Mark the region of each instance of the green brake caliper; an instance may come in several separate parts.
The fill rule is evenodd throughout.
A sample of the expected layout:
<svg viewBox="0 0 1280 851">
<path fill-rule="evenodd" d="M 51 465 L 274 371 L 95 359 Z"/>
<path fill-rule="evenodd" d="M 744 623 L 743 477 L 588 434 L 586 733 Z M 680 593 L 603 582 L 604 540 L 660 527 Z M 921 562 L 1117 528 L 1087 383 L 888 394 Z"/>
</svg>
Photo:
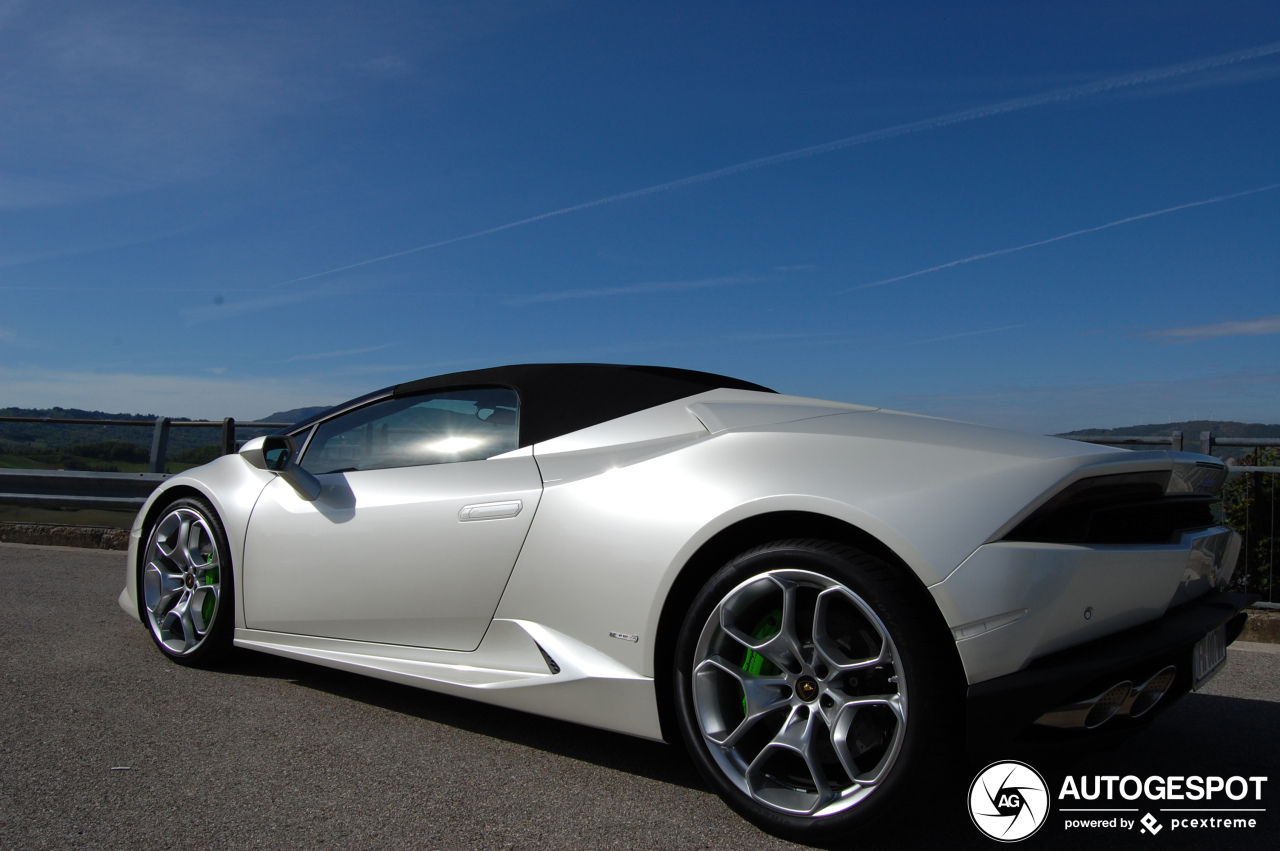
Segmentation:
<svg viewBox="0 0 1280 851">
<path fill-rule="evenodd" d="M 743 671 L 752 675 L 774 676 L 782 672 L 762 655 L 753 650 L 747 650 L 741 666 Z M 751 634 L 752 638 L 761 641 L 771 638 L 779 633 L 781 625 L 782 615 L 781 610 L 775 610 L 764 617 L 757 625 Z M 747 713 L 745 692 L 742 697 L 742 705 L 744 717 Z"/>
<path fill-rule="evenodd" d="M 207 626 L 213 615 L 216 604 L 216 600 L 213 594 L 206 594 L 201 604 L 201 612 L 203 621 Z M 212 585 L 218 581 L 218 575 L 215 567 L 205 574 L 205 580 L 203 584 L 208 585 Z M 204 553 L 206 564 L 211 564 L 213 560 L 213 552 Z"/>
</svg>

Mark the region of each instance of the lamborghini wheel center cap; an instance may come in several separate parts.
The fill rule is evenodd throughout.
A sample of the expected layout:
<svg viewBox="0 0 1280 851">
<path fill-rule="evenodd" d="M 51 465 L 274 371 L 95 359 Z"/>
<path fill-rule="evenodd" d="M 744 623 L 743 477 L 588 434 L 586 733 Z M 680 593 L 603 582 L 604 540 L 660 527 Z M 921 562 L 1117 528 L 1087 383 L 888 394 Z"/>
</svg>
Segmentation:
<svg viewBox="0 0 1280 851">
<path fill-rule="evenodd" d="M 804 677 L 799 680 L 796 684 L 796 693 L 804 702 L 812 702 L 818 695 L 818 685 L 812 678 Z"/>
</svg>

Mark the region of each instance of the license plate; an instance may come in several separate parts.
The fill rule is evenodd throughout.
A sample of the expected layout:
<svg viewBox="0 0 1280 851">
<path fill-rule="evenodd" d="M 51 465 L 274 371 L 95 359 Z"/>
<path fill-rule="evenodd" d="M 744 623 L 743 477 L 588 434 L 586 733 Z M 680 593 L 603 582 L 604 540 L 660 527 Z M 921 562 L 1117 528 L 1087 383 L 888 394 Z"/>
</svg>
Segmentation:
<svg viewBox="0 0 1280 851">
<path fill-rule="evenodd" d="M 1220 670 L 1226 659 L 1225 624 L 1210 632 L 1195 645 L 1192 655 L 1193 679 L 1193 689 L 1198 690 Z"/>
</svg>

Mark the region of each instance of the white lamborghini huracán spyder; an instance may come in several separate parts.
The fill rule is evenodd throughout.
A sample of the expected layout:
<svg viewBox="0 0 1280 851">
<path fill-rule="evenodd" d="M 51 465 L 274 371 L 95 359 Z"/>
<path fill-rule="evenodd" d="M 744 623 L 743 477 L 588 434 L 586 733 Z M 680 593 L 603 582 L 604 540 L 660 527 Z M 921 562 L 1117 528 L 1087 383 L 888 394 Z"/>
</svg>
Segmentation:
<svg viewBox="0 0 1280 851">
<path fill-rule="evenodd" d="M 163 655 L 189 666 L 217 663 L 235 647 L 267 652 L 638 736 L 683 743 L 709 782 L 735 810 L 770 832 L 811 840 L 840 834 L 891 806 L 951 744 L 1009 739 L 1065 739 L 1138 727 L 1216 671 L 1243 624 L 1247 597 L 1225 591 L 1240 543 L 1211 511 L 1227 468 L 1212 457 L 1164 451 L 1128 451 L 784 394 L 724 376 L 667 368 L 581 364 L 512 366 L 432 377 L 368 394 L 162 483 L 132 527 L 122 608 L 140 620 Z"/>
</svg>

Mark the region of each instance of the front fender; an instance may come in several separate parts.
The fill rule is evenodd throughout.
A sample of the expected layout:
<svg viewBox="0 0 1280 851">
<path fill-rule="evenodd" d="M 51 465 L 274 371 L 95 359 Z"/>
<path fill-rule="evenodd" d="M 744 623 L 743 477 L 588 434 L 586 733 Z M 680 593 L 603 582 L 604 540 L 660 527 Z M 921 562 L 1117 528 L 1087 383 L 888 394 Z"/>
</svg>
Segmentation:
<svg viewBox="0 0 1280 851">
<path fill-rule="evenodd" d="M 126 566 L 125 587 L 118 600 L 122 609 L 137 619 L 142 619 L 137 603 L 137 581 L 140 553 L 147 522 L 157 506 L 162 506 L 178 496 L 195 492 L 210 502 L 223 525 L 230 548 L 234 587 L 242 587 L 242 567 L 244 542 L 251 513 L 261 492 L 277 474 L 255 468 L 236 455 L 229 455 L 165 480 L 148 498 L 136 517 L 130 532 Z M 244 627 L 242 596 L 235 594 L 236 626 Z"/>
</svg>

